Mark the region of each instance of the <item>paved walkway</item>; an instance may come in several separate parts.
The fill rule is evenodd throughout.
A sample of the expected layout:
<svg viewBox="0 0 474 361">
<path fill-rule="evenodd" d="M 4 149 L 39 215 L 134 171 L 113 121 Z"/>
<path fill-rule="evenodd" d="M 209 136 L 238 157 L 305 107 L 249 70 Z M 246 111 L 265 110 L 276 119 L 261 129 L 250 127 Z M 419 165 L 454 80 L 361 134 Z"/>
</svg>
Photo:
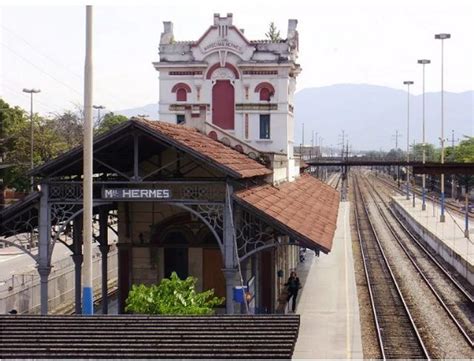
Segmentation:
<svg viewBox="0 0 474 361">
<path fill-rule="evenodd" d="M 412 199 L 406 200 L 406 196 L 394 196 L 393 199 L 421 225 L 443 242 L 462 258 L 472 266 L 474 262 L 474 228 L 470 229 L 471 240 L 467 239 L 464 234 L 465 220 L 460 216 L 454 215 L 448 210 L 446 210 L 444 223 L 439 223 L 440 213 L 440 206 L 430 201 L 427 201 L 426 211 L 422 211 L 421 206 L 421 201 L 418 197 L 415 202 L 415 207 L 412 206 Z M 470 227 L 474 226 L 471 221 Z"/>
<path fill-rule="evenodd" d="M 337 228 L 331 253 L 315 259 L 307 278 L 297 308 L 297 313 L 301 314 L 301 325 L 293 359 L 330 359 L 363 358 L 357 294 L 354 272 L 350 230 L 350 202 L 341 202 L 339 211 Z"/>
</svg>

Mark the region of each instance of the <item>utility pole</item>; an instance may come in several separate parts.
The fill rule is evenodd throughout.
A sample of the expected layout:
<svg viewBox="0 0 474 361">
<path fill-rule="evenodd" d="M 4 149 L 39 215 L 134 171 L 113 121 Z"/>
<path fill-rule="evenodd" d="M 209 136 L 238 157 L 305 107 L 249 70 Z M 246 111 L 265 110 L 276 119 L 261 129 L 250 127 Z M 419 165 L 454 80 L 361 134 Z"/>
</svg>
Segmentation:
<svg viewBox="0 0 474 361">
<path fill-rule="evenodd" d="M 455 176 L 453 173 L 451 176 L 451 195 L 452 199 L 455 199 L 456 188 L 455 185 Z M 452 161 L 455 161 L 455 141 L 454 128 L 452 131 L 452 136 L 451 140 L 452 144 L 452 147 L 451 152 L 452 150 L 451 157 Z"/>
<path fill-rule="evenodd" d="M 415 174 L 413 174 L 412 179 L 412 190 L 413 190 L 412 195 L 413 203 L 412 201 L 412 206 L 415 207 L 415 189 L 416 183 Z M 413 139 L 413 147 L 412 145 L 413 153 L 413 159 L 414 161 L 416 156 L 415 151 L 415 139 Z"/>
<path fill-rule="evenodd" d="M 446 33 L 442 33 L 438 34 L 435 34 L 435 39 L 441 40 L 441 138 L 441 164 L 443 165 L 445 162 L 445 156 L 444 141 L 445 143 L 444 134 L 444 40 L 452 38 L 451 35 Z M 441 208 L 440 221 L 441 223 L 445 222 L 445 177 L 443 172 L 440 179 L 441 185 Z"/>
<path fill-rule="evenodd" d="M 393 138 L 395 139 L 395 150 L 398 150 L 398 139 L 402 136 L 397 129 L 394 136 L 393 134 L 392 137 Z"/>
<path fill-rule="evenodd" d="M 428 59 L 420 59 L 417 63 L 422 65 L 422 88 L 423 92 L 422 125 L 422 161 L 424 165 L 426 161 L 426 153 L 425 120 L 425 66 L 432 62 Z M 427 174 L 423 173 L 422 178 L 422 211 L 426 210 L 426 175 Z"/>
<path fill-rule="evenodd" d="M 40 93 L 41 89 L 28 89 L 24 88 L 22 92 L 29 93 L 30 95 L 30 170 L 34 168 L 34 135 L 33 114 L 33 94 Z M 31 175 L 30 182 L 30 191 L 33 192 L 34 181 L 34 177 L 32 176 Z"/>
<path fill-rule="evenodd" d="M 100 124 L 101 119 L 100 114 L 102 109 L 105 109 L 105 106 L 101 105 L 93 105 L 93 108 L 97 110 L 98 111 L 97 122 L 96 126 L 99 126 Z"/>
<path fill-rule="evenodd" d="M 300 159 L 303 160 L 303 155 L 304 139 L 304 123 L 302 123 L 302 139 L 300 149 Z"/>
<path fill-rule="evenodd" d="M 410 175 L 409 168 L 408 162 L 409 164 L 410 142 L 409 144 L 410 138 L 409 139 L 410 131 L 410 85 L 412 85 L 415 83 L 412 81 L 404 81 L 403 84 L 408 86 L 407 87 L 407 153 L 406 180 L 406 199 L 409 200 L 409 179 Z"/>
<path fill-rule="evenodd" d="M 93 88 L 92 34 L 92 29 L 93 13 L 91 5 L 86 5 L 86 47 L 84 82 L 84 161 L 83 170 L 84 174 L 83 187 L 83 285 L 83 314 L 88 315 L 93 315 L 92 250 L 93 226 L 92 222 L 93 214 L 93 133 L 92 110 Z"/>
<path fill-rule="evenodd" d="M 345 137 L 345 132 L 346 131 L 342 130 L 342 137 L 341 135 L 342 139 L 342 147 L 341 158 L 344 158 L 344 153 Z"/>
</svg>

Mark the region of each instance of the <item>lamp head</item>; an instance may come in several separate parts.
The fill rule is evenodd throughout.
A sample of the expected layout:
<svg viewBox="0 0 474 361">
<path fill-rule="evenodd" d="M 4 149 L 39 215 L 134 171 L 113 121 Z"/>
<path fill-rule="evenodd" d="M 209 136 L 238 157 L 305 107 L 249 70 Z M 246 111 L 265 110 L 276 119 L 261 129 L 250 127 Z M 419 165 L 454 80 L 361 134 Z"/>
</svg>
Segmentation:
<svg viewBox="0 0 474 361">
<path fill-rule="evenodd" d="M 420 64 L 424 64 L 422 65 L 429 64 L 432 62 L 430 60 L 426 59 L 421 59 L 417 61 L 419 65 Z"/>
<path fill-rule="evenodd" d="M 452 36 L 450 34 L 446 33 L 441 33 L 439 34 L 435 34 L 435 39 L 439 39 L 441 40 L 448 39 Z"/>
<path fill-rule="evenodd" d="M 403 84 L 406 85 L 412 85 L 415 83 L 412 81 L 404 81 Z"/>
<path fill-rule="evenodd" d="M 23 88 L 23 92 L 28 93 L 39 93 L 42 91 L 39 89 L 31 89 Z"/>
</svg>

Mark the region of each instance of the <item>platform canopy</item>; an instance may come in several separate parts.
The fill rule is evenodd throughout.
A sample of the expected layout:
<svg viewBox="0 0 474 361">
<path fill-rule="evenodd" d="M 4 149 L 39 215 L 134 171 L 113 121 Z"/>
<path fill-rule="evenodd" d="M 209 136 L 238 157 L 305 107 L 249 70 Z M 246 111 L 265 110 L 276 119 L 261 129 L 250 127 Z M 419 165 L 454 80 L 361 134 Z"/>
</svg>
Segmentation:
<svg viewBox="0 0 474 361">
<path fill-rule="evenodd" d="M 207 165 L 233 178 L 240 179 L 269 175 L 273 172 L 257 161 L 201 133 L 197 130 L 186 126 L 171 124 L 164 122 L 133 118 L 108 132 L 94 139 L 94 173 L 113 170 L 125 174 L 131 170 L 135 161 L 142 162 L 170 147 L 187 154 L 203 164 Z M 31 175 L 45 177 L 71 175 L 82 175 L 82 145 L 32 170 Z M 138 136 L 141 138 L 136 143 L 132 140 Z"/>
<path fill-rule="evenodd" d="M 339 202 L 339 193 L 333 188 L 310 175 L 304 174 L 292 182 L 283 183 L 279 186 L 274 186 L 270 184 L 262 185 L 239 191 L 234 194 L 234 198 L 242 207 L 264 219 L 270 224 L 274 225 L 292 238 L 298 240 L 300 244 L 305 245 L 309 248 L 321 250 L 325 253 L 330 252 L 336 227 Z"/>
</svg>

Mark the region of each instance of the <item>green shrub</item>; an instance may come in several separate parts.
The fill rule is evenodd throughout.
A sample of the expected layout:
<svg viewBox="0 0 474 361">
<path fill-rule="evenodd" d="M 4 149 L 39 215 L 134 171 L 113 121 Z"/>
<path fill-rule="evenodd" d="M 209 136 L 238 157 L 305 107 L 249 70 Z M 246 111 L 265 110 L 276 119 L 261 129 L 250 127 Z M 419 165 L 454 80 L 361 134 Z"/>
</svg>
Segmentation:
<svg viewBox="0 0 474 361">
<path fill-rule="evenodd" d="M 189 277 L 185 280 L 181 280 L 174 271 L 169 279 L 163 279 L 159 285 L 146 286 L 142 284 L 138 285 L 133 285 L 126 301 L 126 311 L 141 314 L 185 315 L 197 315 L 210 314 L 214 313 L 214 307 L 220 305 L 224 302 L 224 298 L 214 297 L 214 290 L 209 290 L 202 292 L 196 292 L 195 287 L 197 279 L 193 277 Z"/>
</svg>

